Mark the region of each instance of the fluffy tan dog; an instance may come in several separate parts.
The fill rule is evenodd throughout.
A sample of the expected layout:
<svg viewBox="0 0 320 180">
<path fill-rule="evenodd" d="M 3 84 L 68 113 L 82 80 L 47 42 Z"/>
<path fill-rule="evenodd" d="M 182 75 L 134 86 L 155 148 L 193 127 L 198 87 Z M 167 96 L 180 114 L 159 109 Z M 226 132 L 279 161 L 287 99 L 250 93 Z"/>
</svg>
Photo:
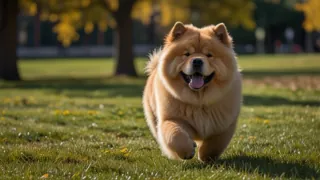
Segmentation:
<svg viewBox="0 0 320 180">
<path fill-rule="evenodd" d="M 196 146 L 199 146 L 198 155 L 199 160 L 206 162 L 217 159 L 225 149 L 229 143 L 234 133 L 240 109 L 242 99 L 241 92 L 241 75 L 238 69 L 236 58 L 233 50 L 232 39 L 229 35 L 224 24 L 212 25 L 201 28 L 194 27 L 193 25 L 185 25 L 180 22 L 177 22 L 166 37 L 164 47 L 154 52 L 150 57 L 146 70 L 149 75 L 145 88 L 143 97 L 143 101 L 145 116 L 149 127 L 153 135 L 159 144 L 163 153 L 172 159 L 190 159 L 194 156 Z"/>
</svg>

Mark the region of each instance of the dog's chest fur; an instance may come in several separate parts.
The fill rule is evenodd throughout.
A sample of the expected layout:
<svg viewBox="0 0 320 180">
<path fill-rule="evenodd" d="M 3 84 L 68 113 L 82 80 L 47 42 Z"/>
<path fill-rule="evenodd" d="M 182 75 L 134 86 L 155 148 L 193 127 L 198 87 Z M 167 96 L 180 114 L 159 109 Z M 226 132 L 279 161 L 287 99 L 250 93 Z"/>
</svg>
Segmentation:
<svg viewBox="0 0 320 180">
<path fill-rule="evenodd" d="M 179 106 L 171 109 L 176 112 L 175 113 L 177 117 L 176 118 L 186 121 L 196 132 L 197 138 L 204 139 L 212 135 L 220 134 L 228 128 L 233 122 L 237 120 L 239 109 L 236 107 L 232 107 L 227 103 L 218 103 L 211 106 L 207 106 L 197 107 L 190 105 L 186 105 L 184 104 Z"/>
</svg>

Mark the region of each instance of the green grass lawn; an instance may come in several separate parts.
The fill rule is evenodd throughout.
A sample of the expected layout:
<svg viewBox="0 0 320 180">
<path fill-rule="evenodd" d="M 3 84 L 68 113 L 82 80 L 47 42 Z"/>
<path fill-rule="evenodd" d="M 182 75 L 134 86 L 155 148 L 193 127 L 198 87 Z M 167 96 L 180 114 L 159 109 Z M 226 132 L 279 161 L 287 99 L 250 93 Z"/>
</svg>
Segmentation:
<svg viewBox="0 0 320 180">
<path fill-rule="evenodd" d="M 219 179 L 320 179 L 320 55 L 280 55 L 278 56 L 239 56 L 239 63 L 243 70 L 244 78 L 243 92 L 244 102 L 236 133 L 231 143 L 219 161 L 210 165 L 202 164 L 195 158 L 188 161 L 172 161 L 162 156 L 145 123 L 141 101 L 142 91 L 146 78 L 111 77 L 114 61 L 99 59 L 21 60 L 19 66 L 24 82 L 8 82 L 0 81 L 0 179 L 37 179 L 41 178 L 60 179 Z M 136 65 L 142 76 L 145 59 L 139 59 Z"/>
</svg>

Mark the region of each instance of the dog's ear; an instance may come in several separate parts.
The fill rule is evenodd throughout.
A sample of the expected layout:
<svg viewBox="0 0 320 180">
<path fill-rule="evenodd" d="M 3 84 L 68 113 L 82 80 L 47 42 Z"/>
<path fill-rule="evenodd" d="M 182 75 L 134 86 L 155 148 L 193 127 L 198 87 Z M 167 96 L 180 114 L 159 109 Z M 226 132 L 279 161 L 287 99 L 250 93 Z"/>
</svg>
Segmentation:
<svg viewBox="0 0 320 180">
<path fill-rule="evenodd" d="M 178 21 L 178 22 L 175 23 L 173 27 L 170 31 L 165 40 L 166 43 L 171 42 L 177 39 L 186 32 L 187 29 L 183 23 Z"/>
<path fill-rule="evenodd" d="M 215 36 L 224 44 L 229 47 L 232 47 L 232 39 L 228 32 L 226 27 L 224 23 L 220 23 L 215 26 L 214 27 Z"/>
</svg>

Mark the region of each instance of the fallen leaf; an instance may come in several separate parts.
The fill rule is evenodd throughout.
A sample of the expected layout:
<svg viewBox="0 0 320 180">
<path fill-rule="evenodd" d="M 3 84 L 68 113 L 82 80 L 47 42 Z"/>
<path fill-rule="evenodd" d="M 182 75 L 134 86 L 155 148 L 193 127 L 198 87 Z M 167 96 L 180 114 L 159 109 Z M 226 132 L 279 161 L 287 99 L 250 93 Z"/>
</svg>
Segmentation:
<svg viewBox="0 0 320 180">
<path fill-rule="evenodd" d="M 40 177 L 41 179 L 45 179 L 49 177 L 49 174 L 47 173 L 45 174 Z"/>
</svg>

